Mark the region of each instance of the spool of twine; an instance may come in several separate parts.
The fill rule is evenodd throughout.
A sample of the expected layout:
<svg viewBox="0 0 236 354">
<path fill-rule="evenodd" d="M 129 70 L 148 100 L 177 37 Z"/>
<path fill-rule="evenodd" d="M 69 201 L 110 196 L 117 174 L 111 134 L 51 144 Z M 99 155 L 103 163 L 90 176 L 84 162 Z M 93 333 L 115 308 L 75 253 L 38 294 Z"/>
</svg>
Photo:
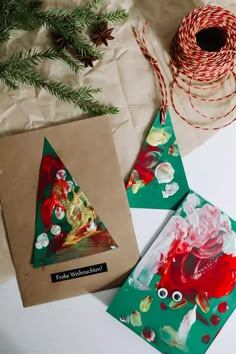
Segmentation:
<svg viewBox="0 0 236 354">
<path fill-rule="evenodd" d="M 211 103 L 228 100 L 236 95 L 235 88 L 229 94 L 215 98 L 209 98 L 217 88 L 223 87 L 226 82 L 236 75 L 234 71 L 236 55 L 236 16 L 229 11 L 217 6 L 208 5 L 197 8 L 185 17 L 172 41 L 170 49 L 170 66 L 173 78 L 170 89 L 171 102 L 176 113 L 188 124 L 198 129 L 207 130 L 216 130 L 227 126 L 236 120 L 236 117 L 226 122 L 213 127 L 205 127 L 206 120 L 215 122 L 229 116 L 236 109 L 236 104 L 223 114 L 218 116 L 208 116 L 198 109 L 195 104 L 196 101 L 203 101 Z M 167 99 L 167 88 L 158 62 L 150 53 L 147 48 L 145 37 L 147 22 L 143 30 L 141 38 L 134 27 L 133 31 L 137 42 L 144 55 L 148 58 L 156 71 L 161 91 L 162 101 L 162 106 L 164 110 L 162 121 L 165 119 L 165 111 L 168 104 Z M 202 125 L 194 123 L 182 114 L 177 107 L 175 99 L 175 89 L 176 87 L 188 95 L 191 106 L 195 113 L 194 117 L 200 116 L 203 121 Z M 209 93 L 207 98 L 202 96 L 203 91 Z"/>
</svg>

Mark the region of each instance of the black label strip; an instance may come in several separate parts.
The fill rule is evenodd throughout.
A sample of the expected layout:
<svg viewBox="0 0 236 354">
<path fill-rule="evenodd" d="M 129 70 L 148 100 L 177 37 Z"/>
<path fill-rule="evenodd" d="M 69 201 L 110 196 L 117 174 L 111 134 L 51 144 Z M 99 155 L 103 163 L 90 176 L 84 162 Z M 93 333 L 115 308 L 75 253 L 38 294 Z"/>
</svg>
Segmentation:
<svg viewBox="0 0 236 354">
<path fill-rule="evenodd" d="M 56 273 L 51 274 L 51 277 L 52 283 L 63 281 L 67 280 L 74 279 L 86 276 L 94 275 L 100 273 L 106 272 L 108 271 L 106 263 L 102 263 L 100 264 L 92 265 L 87 267 L 79 268 L 62 272 Z"/>
</svg>

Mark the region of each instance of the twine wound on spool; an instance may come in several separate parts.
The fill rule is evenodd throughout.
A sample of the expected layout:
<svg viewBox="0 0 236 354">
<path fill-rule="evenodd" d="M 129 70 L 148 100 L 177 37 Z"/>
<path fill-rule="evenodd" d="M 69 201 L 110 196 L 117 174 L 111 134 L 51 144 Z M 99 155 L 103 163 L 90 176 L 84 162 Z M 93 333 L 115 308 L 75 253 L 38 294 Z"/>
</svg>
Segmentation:
<svg viewBox="0 0 236 354">
<path fill-rule="evenodd" d="M 215 121 L 225 118 L 231 114 L 236 108 L 236 104 L 227 112 L 223 115 L 216 117 L 208 116 L 195 107 L 194 100 L 209 102 L 217 102 L 229 99 L 235 95 L 235 91 L 222 97 L 214 98 L 204 98 L 193 92 L 193 90 L 198 91 L 213 90 L 222 86 L 227 82 L 232 75 L 235 77 L 234 68 L 236 56 L 236 18 L 234 14 L 220 7 L 208 5 L 209 6 L 198 7 L 184 18 L 175 36 L 172 41 L 170 51 L 170 66 L 173 77 L 173 81 L 170 87 L 171 102 L 176 113 L 188 124 L 198 129 L 207 130 L 216 130 L 228 126 L 236 120 L 236 117 L 227 122 L 216 127 L 207 127 L 195 124 L 187 118 L 182 115 L 177 108 L 174 97 L 174 90 L 176 86 L 188 95 L 191 106 L 197 114 L 206 120 Z M 143 30 L 141 39 L 139 37 L 137 31 L 133 28 L 134 35 L 139 46 L 143 53 L 149 60 L 153 66 L 157 74 L 160 86 L 162 99 L 162 106 L 164 107 L 162 120 L 165 120 L 164 116 L 167 105 L 167 88 L 158 61 L 152 57 L 147 48 L 145 37 L 147 22 Z"/>
</svg>

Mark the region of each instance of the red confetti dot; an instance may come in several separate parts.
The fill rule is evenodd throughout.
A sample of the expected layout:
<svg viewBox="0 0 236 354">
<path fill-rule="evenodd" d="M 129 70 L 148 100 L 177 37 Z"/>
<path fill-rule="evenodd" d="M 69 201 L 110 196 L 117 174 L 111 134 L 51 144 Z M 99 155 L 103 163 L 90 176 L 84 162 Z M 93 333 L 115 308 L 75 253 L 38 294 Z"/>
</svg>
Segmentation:
<svg viewBox="0 0 236 354">
<path fill-rule="evenodd" d="M 162 303 L 161 301 L 160 306 L 161 310 L 166 310 L 168 308 L 163 301 Z"/>
<path fill-rule="evenodd" d="M 215 326 L 217 326 L 220 322 L 220 317 L 217 315 L 212 315 L 210 319 L 211 323 Z"/>
<path fill-rule="evenodd" d="M 222 303 L 218 305 L 218 311 L 222 314 L 226 312 L 229 308 L 227 302 L 222 302 Z"/>
<path fill-rule="evenodd" d="M 208 344 L 210 341 L 210 335 L 206 334 L 208 335 L 204 335 L 201 340 L 203 340 L 201 341 L 205 344 Z"/>
</svg>

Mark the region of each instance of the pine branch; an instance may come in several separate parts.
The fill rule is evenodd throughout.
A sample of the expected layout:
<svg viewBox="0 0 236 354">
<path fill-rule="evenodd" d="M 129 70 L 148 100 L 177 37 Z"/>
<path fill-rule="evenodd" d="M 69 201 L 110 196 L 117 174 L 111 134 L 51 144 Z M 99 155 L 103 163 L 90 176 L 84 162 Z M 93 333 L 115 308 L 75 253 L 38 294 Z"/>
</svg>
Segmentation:
<svg viewBox="0 0 236 354">
<path fill-rule="evenodd" d="M 52 48 L 48 49 L 39 51 L 35 49 L 30 49 L 26 51 L 20 51 L 13 55 L 8 58 L 8 59 L 1 61 L 1 67 L 3 71 L 16 70 L 27 70 L 33 66 L 38 64 L 45 60 L 56 60 L 54 59 L 63 60 L 70 67 L 75 74 L 76 74 L 84 69 L 84 65 L 77 60 L 75 60 L 62 50 L 58 50 Z"/>
<path fill-rule="evenodd" d="M 81 102 L 80 106 L 83 111 L 88 112 L 99 115 L 114 115 L 118 113 L 119 111 L 120 110 L 116 107 L 110 105 L 106 105 L 102 104 L 97 101 L 83 101 L 85 102 Z"/>
<path fill-rule="evenodd" d="M 98 15 L 98 21 L 103 22 L 115 23 L 123 20 L 127 18 L 128 16 L 128 14 L 126 10 L 122 9 L 123 10 L 118 10 L 110 12 L 103 14 Z"/>
<path fill-rule="evenodd" d="M 6 0 L 2 0 L 4 3 L 2 10 L 0 13 L 0 36 L 2 31 L 6 30 L 10 31 L 15 30 L 23 30 L 27 31 L 33 30 L 39 27 L 41 23 L 36 16 L 37 12 L 39 12 L 39 8 L 40 2 L 36 0 L 29 1 L 21 0 L 12 1 Z"/>
<path fill-rule="evenodd" d="M 75 9 L 69 8 L 52 8 L 44 11 L 40 11 L 40 15 L 41 14 L 50 20 L 50 18 L 54 18 L 63 19 L 73 16 L 74 10 Z"/>
<path fill-rule="evenodd" d="M 61 100 L 69 103 L 73 103 L 81 108 L 84 112 L 92 112 L 96 114 L 113 114 L 117 113 L 117 109 L 114 107 L 101 104 L 93 99 L 93 94 L 100 92 L 100 89 L 94 89 L 91 87 L 83 87 L 79 89 L 74 89 L 69 86 L 64 84 L 60 82 L 55 82 L 51 80 L 46 79 L 41 75 L 33 71 L 27 71 L 22 72 L 19 70 L 13 70 L 8 73 L 8 77 L 11 77 L 9 82 L 5 82 L 1 72 L 0 80 L 9 86 L 10 82 L 14 82 L 14 81 L 39 88 L 42 88 L 46 90 L 51 94 Z"/>
<path fill-rule="evenodd" d="M 14 54 L 4 61 L 2 61 L 3 65 L 8 66 L 12 68 L 16 68 L 20 67 L 22 69 L 26 68 L 26 70 L 34 65 L 37 65 L 43 61 L 48 59 L 52 60 L 57 59 L 62 59 L 63 54 L 58 50 L 52 48 L 43 50 L 32 49 L 32 48 L 28 50 L 23 50 L 18 52 Z"/>
<path fill-rule="evenodd" d="M 78 21 L 75 21 L 73 17 L 54 17 L 54 15 L 53 15 L 48 16 L 47 13 L 42 19 L 42 25 L 45 27 L 50 31 L 56 33 L 69 41 L 69 39 L 74 38 L 76 34 L 81 32 L 85 29 L 84 28 L 83 24 Z M 42 15 L 41 13 L 40 16 Z"/>
<path fill-rule="evenodd" d="M 61 51 L 60 53 L 60 57 L 70 68 L 75 74 L 77 74 L 84 69 L 84 65 L 77 60 L 72 58 L 71 56 L 64 51 Z"/>
<path fill-rule="evenodd" d="M 60 33 L 68 32 L 72 35 L 79 31 L 79 32 L 83 31 L 86 27 L 90 26 L 96 21 L 96 17 L 95 13 L 89 10 L 84 6 L 79 6 L 74 9 L 50 9 L 46 11 L 42 11 L 37 14 L 36 15 L 41 24 L 50 29 L 57 28 Z"/>
<path fill-rule="evenodd" d="M 60 36 L 62 36 L 68 44 L 69 48 L 73 48 L 75 56 L 82 57 L 90 57 L 93 59 L 102 59 L 104 53 L 91 42 L 85 30 L 104 22 L 114 23 L 127 18 L 127 12 L 124 10 L 113 11 L 105 14 L 98 13 L 99 8 L 106 2 L 103 0 L 89 0 L 86 4 L 78 6 L 73 9 L 64 8 L 42 9 L 43 0 L 0 0 L 0 44 L 10 39 L 11 32 L 17 30 L 30 31 L 39 28 L 43 26 Z M 73 103 L 86 112 L 92 112 L 96 114 L 117 114 L 118 108 L 107 105 L 101 104 L 92 96 L 101 90 L 90 87 L 85 87 L 78 89 L 74 89 L 62 83 L 49 80 L 37 72 L 33 70 L 33 66 L 37 65 L 45 60 L 61 59 L 67 63 L 73 72 L 77 74 L 84 66 L 77 60 L 64 50 L 53 49 L 41 50 L 31 49 L 27 51 L 21 51 L 0 62 L 0 81 L 12 89 L 16 89 L 20 83 L 47 90 L 51 94 L 63 101 Z"/>
<path fill-rule="evenodd" d="M 1 44 L 10 39 L 11 34 L 10 30 L 4 30 L 0 32 L 0 44 Z"/>
<path fill-rule="evenodd" d="M 85 95 L 85 98 L 88 94 L 90 97 L 91 98 L 93 97 L 92 94 L 96 94 L 101 92 L 101 89 L 99 88 L 95 88 L 97 89 L 92 88 L 92 86 L 84 86 L 86 87 L 81 87 L 80 89 L 80 93 Z"/>
<path fill-rule="evenodd" d="M 83 57 L 83 56 L 87 56 L 91 57 L 95 59 L 102 59 L 104 55 L 104 52 L 100 49 L 96 48 L 95 45 L 92 44 L 91 41 L 82 34 L 78 34 L 76 38 L 72 38 L 70 41 L 72 44 L 76 52 L 76 54 Z"/>
<path fill-rule="evenodd" d="M 102 7 L 106 2 L 106 0 L 90 0 L 88 3 L 88 5 L 90 8 L 94 10 L 98 10 L 98 8 Z"/>
<path fill-rule="evenodd" d="M 16 90 L 18 87 L 18 85 L 16 84 L 5 75 L 2 73 L 1 72 L 0 81 L 1 81 L 8 87 L 11 89 Z"/>
<path fill-rule="evenodd" d="M 96 14 L 92 11 L 90 10 L 86 10 L 86 9 L 82 11 L 78 6 L 75 10 L 74 8 L 73 18 L 75 21 L 80 23 L 83 27 L 84 28 L 92 26 L 93 24 L 97 22 L 97 18 Z"/>
<path fill-rule="evenodd" d="M 106 0 L 89 0 L 91 1 L 87 1 L 85 4 L 77 6 L 75 10 L 77 13 L 77 9 L 79 9 L 80 8 L 83 12 L 83 10 L 86 11 L 91 11 L 95 12 L 96 11 L 106 3 Z"/>
</svg>

